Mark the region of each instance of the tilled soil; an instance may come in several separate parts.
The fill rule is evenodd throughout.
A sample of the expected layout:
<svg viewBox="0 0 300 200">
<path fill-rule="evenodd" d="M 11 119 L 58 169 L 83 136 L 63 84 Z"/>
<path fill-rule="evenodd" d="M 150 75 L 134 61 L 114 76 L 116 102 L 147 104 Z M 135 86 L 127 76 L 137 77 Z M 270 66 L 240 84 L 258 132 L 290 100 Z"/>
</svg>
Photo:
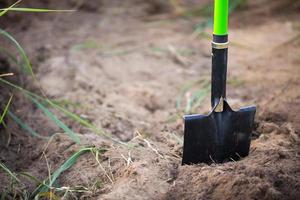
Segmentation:
<svg viewBox="0 0 300 200">
<path fill-rule="evenodd" d="M 176 107 L 176 103 L 185 86 L 197 81 L 210 80 L 210 40 L 195 34 L 195 24 L 205 19 L 201 17 L 184 18 L 176 16 L 167 5 L 158 2 L 126 1 L 103 1 L 97 9 L 88 3 L 75 4 L 79 10 L 73 13 L 28 15 L 28 19 L 16 16 L 8 16 L 8 20 L 17 17 L 20 21 L 21 26 L 13 27 L 6 24 L 7 28 L 25 48 L 31 58 L 39 84 L 50 98 L 74 103 L 66 103 L 71 110 L 129 145 L 121 145 L 80 126 L 69 119 L 63 118 L 72 129 L 80 134 L 81 144 L 76 144 L 44 116 L 41 112 L 17 95 L 13 107 L 16 113 L 43 136 L 55 135 L 48 141 L 27 135 L 9 119 L 7 123 L 11 134 L 10 144 L 2 131 L 0 158 L 3 163 L 15 172 L 28 172 L 42 181 L 81 147 L 92 146 L 106 148 L 106 152 L 100 155 L 100 166 L 93 154 L 85 154 L 68 170 L 59 177 L 59 186 L 70 187 L 83 186 L 87 190 L 80 192 L 70 192 L 69 198 L 96 199 L 298 199 L 300 195 L 299 127 L 300 97 L 299 85 L 300 81 L 299 14 L 289 7 L 285 7 L 286 12 L 276 15 L 278 8 L 275 3 L 268 9 L 262 6 L 268 1 L 254 1 L 245 9 L 233 14 L 230 26 L 230 41 L 228 83 L 228 100 L 234 108 L 255 104 L 258 108 L 250 155 L 242 160 L 222 164 L 181 166 L 183 123 L 181 118 L 189 93 L 183 96 L 183 104 Z M 194 112 L 204 113 L 209 111 L 209 93 Z M 10 181 L 5 174 L 0 174 L 0 187 L 3 192 L 9 190 Z M 32 192 L 37 185 L 23 178 L 25 185 L 23 189 Z M 26 88 L 40 88 L 25 81 Z M 53 5 L 69 6 L 74 4 L 54 4 Z"/>
</svg>

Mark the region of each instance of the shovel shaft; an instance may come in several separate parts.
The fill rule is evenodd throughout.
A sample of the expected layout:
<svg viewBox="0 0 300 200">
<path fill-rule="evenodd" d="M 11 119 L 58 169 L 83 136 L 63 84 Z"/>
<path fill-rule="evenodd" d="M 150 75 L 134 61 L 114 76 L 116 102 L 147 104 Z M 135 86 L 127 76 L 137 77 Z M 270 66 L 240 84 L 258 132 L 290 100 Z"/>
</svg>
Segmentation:
<svg viewBox="0 0 300 200">
<path fill-rule="evenodd" d="M 228 47 L 228 0 L 214 0 L 214 30 L 212 46 L 212 71 L 211 104 L 212 108 L 214 108 L 219 104 L 221 100 L 226 98 L 226 83 L 227 69 Z"/>
<path fill-rule="evenodd" d="M 216 107 L 220 102 L 222 99 L 226 99 L 226 86 L 227 68 L 227 64 L 228 48 L 222 48 L 218 49 L 215 45 L 215 43 L 213 43 L 212 54 L 212 70 L 211 85 L 212 83 L 211 90 L 211 104 L 212 108 Z M 226 47 L 226 46 L 227 45 L 223 46 Z"/>
</svg>

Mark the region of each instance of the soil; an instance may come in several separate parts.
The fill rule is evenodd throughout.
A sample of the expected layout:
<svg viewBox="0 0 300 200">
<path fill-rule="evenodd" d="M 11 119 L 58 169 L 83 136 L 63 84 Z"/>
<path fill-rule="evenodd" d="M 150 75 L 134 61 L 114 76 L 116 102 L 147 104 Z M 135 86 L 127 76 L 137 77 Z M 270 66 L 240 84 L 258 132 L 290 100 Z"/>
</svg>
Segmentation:
<svg viewBox="0 0 300 200">
<path fill-rule="evenodd" d="M 58 180 L 59 186 L 72 188 L 80 186 L 88 188 L 81 192 L 69 192 L 69 199 L 249 199 L 300 199 L 300 116 L 300 73 L 299 8 L 298 4 L 284 4 L 280 1 L 262 0 L 251 1 L 239 10 L 231 15 L 230 32 L 230 45 L 228 69 L 228 101 L 235 108 L 253 104 L 257 106 L 256 124 L 249 156 L 239 161 L 234 161 L 221 164 L 181 166 L 183 127 L 182 115 L 185 106 L 176 107 L 176 101 L 185 85 L 210 78 L 211 52 L 210 40 L 195 33 L 195 25 L 205 19 L 201 16 L 183 17 L 164 1 L 99 1 L 90 4 L 83 1 L 48 1 L 42 4 L 29 2 L 28 5 L 79 9 L 75 12 L 67 13 L 25 14 L 10 14 L 3 18 L 3 26 L 22 44 L 29 56 L 38 79 L 37 83 L 19 74 L 11 80 L 16 81 L 24 87 L 39 93 L 41 86 L 49 98 L 71 102 L 66 104 L 69 109 L 83 117 L 121 141 L 129 143 L 130 147 L 117 143 L 90 130 L 57 113 L 80 137 L 82 143 L 76 144 L 21 95 L 16 93 L 12 108 L 16 114 L 43 136 L 53 136 L 51 140 L 45 140 L 30 136 L 10 119 L 6 119 L 9 135 L 1 128 L 0 161 L 15 173 L 28 172 L 42 181 L 46 178 L 75 152 L 86 146 L 104 147 L 108 149 L 100 157 L 100 167 L 92 154 L 86 154 L 78 159 L 75 165 L 61 175 Z M 10 191 L 10 180 L 4 173 L 0 173 L 0 191 Z M 210 99 L 207 95 L 203 102 L 194 112 L 205 113 L 210 109 Z M 32 192 L 37 184 L 22 178 L 25 187 L 19 190 Z M 188 1 L 186 7 L 192 7 L 195 2 Z M 12 65 L 9 71 L 17 71 Z M 204 29 L 210 34 L 210 28 Z M 279 7 L 284 8 L 278 13 Z"/>
</svg>

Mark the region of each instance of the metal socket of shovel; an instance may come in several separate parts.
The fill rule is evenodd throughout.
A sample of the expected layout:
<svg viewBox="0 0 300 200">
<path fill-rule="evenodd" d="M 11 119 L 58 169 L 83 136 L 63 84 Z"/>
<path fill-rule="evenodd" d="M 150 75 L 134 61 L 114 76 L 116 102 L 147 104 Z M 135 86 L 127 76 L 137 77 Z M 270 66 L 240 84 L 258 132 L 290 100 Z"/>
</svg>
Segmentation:
<svg viewBox="0 0 300 200">
<path fill-rule="evenodd" d="M 226 86 L 227 66 L 228 44 L 227 26 L 228 20 L 228 0 L 215 0 L 214 32 L 212 46 L 212 69 L 211 92 L 211 101 L 212 111 L 207 115 L 202 115 L 198 114 L 194 115 L 188 115 L 184 117 L 184 142 L 182 164 L 213 163 L 220 163 L 232 160 L 237 160 L 248 155 L 250 146 L 252 130 L 253 127 L 256 108 L 255 106 L 245 107 L 235 111 L 231 109 L 226 99 Z"/>
</svg>

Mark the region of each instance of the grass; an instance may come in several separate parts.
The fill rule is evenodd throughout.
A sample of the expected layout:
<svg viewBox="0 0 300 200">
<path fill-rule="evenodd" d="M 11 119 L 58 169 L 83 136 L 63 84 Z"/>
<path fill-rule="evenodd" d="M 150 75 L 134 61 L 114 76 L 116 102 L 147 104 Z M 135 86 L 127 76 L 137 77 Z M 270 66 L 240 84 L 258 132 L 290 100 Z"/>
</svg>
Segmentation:
<svg viewBox="0 0 300 200">
<path fill-rule="evenodd" d="M 81 43 L 73 45 L 71 48 L 71 51 L 77 51 L 87 49 L 100 49 L 104 48 L 104 46 L 97 43 L 96 41 L 90 39 L 88 40 L 87 40 Z"/>
<path fill-rule="evenodd" d="M 71 167 L 77 162 L 78 158 L 84 154 L 89 152 L 92 153 L 97 152 L 99 153 L 104 152 L 102 151 L 106 149 L 98 149 L 94 147 L 91 147 L 87 148 L 83 148 L 81 149 L 75 153 L 67 160 L 56 170 L 55 170 L 49 178 L 43 181 L 35 190 L 32 194 L 32 198 L 33 197 L 41 193 L 43 193 L 47 192 L 51 189 L 53 189 L 53 186 L 58 177 L 65 171 L 69 169 Z"/>
<path fill-rule="evenodd" d="M 61 10 L 57 9 L 53 10 L 49 9 L 33 8 L 29 8 L 17 7 L 18 8 L 14 7 L 12 7 L 10 8 L 0 9 L 0 11 L 4 12 L 5 11 L 9 11 L 24 12 L 72 12 L 77 10 Z"/>
<path fill-rule="evenodd" d="M 20 181 L 13 172 L 8 169 L 4 164 L 0 162 L 0 169 L 1 169 L 7 174 L 15 181 L 19 183 Z"/>
<path fill-rule="evenodd" d="M 80 140 L 78 136 L 67 126 L 60 120 L 59 120 L 57 116 L 56 116 L 44 106 L 36 99 L 34 97 L 28 96 L 29 99 L 41 110 L 56 124 L 62 129 L 63 129 L 68 136 L 77 143 L 80 143 Z"/>
<path fill-rule="evenodd" d="M 0 17 L 4 16 L 8 11 L 23 12 L 71 12 L 76 10 L 66 10 L 50 9 L 34 8 L 17 7 L 15 6 L 17 5 L 22 1 L 20 0 L 16 2 L 7 8 L 1 8 L 0 11 Z"/>
<path fill-rule="evenodd" d="M 78 137 L 72 130 L 68 128 L 68 126 L 64 124 L 61 120 L 60 121 L 56 115 L 55 115 L 48 109 L 35 98 L 36 97 L 38 97 L 43 100 L 47 100 L 52 103 L 50 100 L 46 99 L 34 94 L 34 93 L 28 91 L 19 86 L 16 85 L 1 78 L 0 77 L 0 82 L 5 83 L 7 87 L 8 86 L 12 86 L 15 88 L 19 89 L 19 93 L 20 92 L 27 98 L 35 104 L 40 110 L 44 112 L 46 116 L 47 116 L 58 126 L 63 129 L 68 136 L 76 142 L 79 143 L 80 141 Z M 29 132 L 30 134 L 34 136 L 38 136 L 40 134 L 38 134 L 24 122 L 11 112 L 9 110 L 9 116 L 18 124 L 25 130 Z"/>
<path fill-rule="evenodd" d="M 2 124 L 4 118 L 8 111 L 8 109 L 11 103 L 13 96 L 14 95 L 11 95 L 8 101 L 8 102 L 5 107 L 3 112 L 0 117 L 0 124 Z"/>
<path fill-rule="evenodd" d="M 13 44 L 17 49 L 24 63 L 24 64 L 21 65 L 22 69 L 29 74 L 35 79 L 35 76 L 33 72 L 31 64 L 27 55 L 21 45 L 15 40 L 13 36 L 4 30 L 0 28 L 0 37 L 1 35 L 9 41 L 13 43 Z M 9 57 L 13 60 L 17 62 L 15 63 L 18 64 L 17 59 L 12 55 L 14 54 L 9 53 L 10 56 Z M 2 50 L 3 52 L 3 48 L 1 48 L 0 51 Z M 9 51 L 6 51 L 6 55 L 7 53 Z"/>
<path fill-rule="evenodd" d="M 89 148 L 84 148 L 75 153 L 50 175 L 49 178 L 41 182 L 35 177 L 25 172 L 23 172 L 16 174 L 9 170 L 4 164 L 0 162 L 0 169 L 6 173 L 14 183 L 12 185 L 18 184 L 18 188 L 11 187 L 11 191 L 7 193 L 3 192 L 0 199 L 15 199 L 21 197 L 21 199 L 38 199 L 42 198 L 55 199 L 61 199 L 61 197 L 65 197 L 71 192 L 81 192 L 87 190 L 85 187 L 76 187 L 72 188 L 62 187 L 60 188 L 55 186 L 56 181 L 61 174 L 70 168 L 77 162 L 78 158 L 88 152 L 93 153 L 98 164 L 100 164 L 99 158 L 99 154 L 105 150 L 93 147 L 87 147 Z M 44 97 L 40 96 L 21 87 L 3 78 L 14 74 L 10 73 L 0 74 L 0 81 L 4 87 L 12 89 L 25 97 L 48 117 L 52 121 L 58 126 L 73 140 L 78 143 L 80 142 L 79 136 L 75 133 L 54 114 L 50 109 L 54 109 L 70 118 L 71 119 L 90 129 L 97 134 L 104 136 L 118 143 L 125 144 L 114 138 L 109 134 L 98 128 L 91 123 L 65 108 L 65 105 L 60 102 L 51 100 L 45 96 L 43 91 L 41 91 Z M 29 59 L 25 51 L 18 41 L 8 32 L 0 28 L 0 36 L 4 38 L 14 45 L 21 59 L 21 63 L 17 58 L 17 56 L 0 44 L 0 52 L 7 57 L 9 61 L 15 65 L 15 67 L 20 67 L 20 70 L 31 76 L 36 83 L 39 84 L 34 73 Z M 43 139 L 48 139 L 48 137 L 42 136 L 40 135 L 29 126 L 13 112 L 10 108 L 13 98 L 11 94 L 8 100 L 4 107 L 0 117 L 0 124 L 6 127 L 4 121 L 6 116 L 10 117 L 14 122 L 31 135 Z M 7 8 L 0 9 L 0 17 L 5 15 L 8 11 L 23 12 L 68 12 L 74 10 L 54 10 L 35 8 L 29 8 L 15 7 L 21 2 L 18 1 Z M 39 185 L 33 193 L 24 192 L 19 189 L 24 187 L 19 178 L 19 176 L 26 177 Z M 58 190 L 59 195 L 56 194 Z"/>
<path fill-rule="evenodd" d="M 42 198 L 55 199 L 60 199 L 63 197 L 67 198 L 67 195 L 72 192 L 78 193 L 87 192 L 91 189 L 82 186 L 72 187 L 74 188 L 66 187 L 59 187 L 56 182 L 59 177 L 67 170 L 74 166 L 80 157 L 87 153 L 90 153 L 95 156 L 95 160 L 100 164 L 99 155 L 105 152 L 107 150 L 104 148 L 88 147 L 84 147 L 77 151 L 58 167 L 48 178 L 43 181 L 38 180 L 37 178 L 29 173 L 25 172 L 21 172 L 17 174 L 8 169 L 4 164 L 0 162 L 0 170 L 4 171 L 11 179 L 16 186 L 17 184 L 17 188 L 23 188 L 24 186 L 21 181 L 19 177 L 23 177 L 39 185 L 35 189 L 31 194 L 27 193 L 14 192 L 5 194 L 3 193 L 2 199 L 10 199 L 12 193 L 15 198 L 13 199 L 38 199 Z M 96 181 L 94 187 L 100 188 L 102 182 Z"/>
<path fill-rule="evenodd" d="M 46 137 L 39 134 L 35 131 L 22 120 L 13 113 L 14 112 L 8 111 L 8 113 L 7 113 L 10 118 L 24 130 L 25 130 L 25 132 L 30 134 L 32 136 L 43 139 L 49 139 L 49 137 Z"/>
<path fill-rule="evenodd" d="M 199 108 L 205 99 L 209 96 L 210 92 L 210 82 L 208 78 L 205 77 L 200 79 L 191 81 L 186 83 L 182 88 L 176 100 L 176 108 L 177 112 L 169 117 L 165 122 L 168 123 L 172 123 L 176 121 L 181 118 L 184 115 L 196 113 L 198 108 Z"/>
<path fill-rule="evenodd" d="M 179 95 L 177 98 L 176 103 L 176 107 L 177 113 L 168 118 L 165 122 L 168 123 L 173 123 L 184 115 L 192 114 L 197 113 L 197 110 L 201 105 L 205 99 L 209 97 L 211 87 L 210 82 L 208 78 L 204 77 L 204 78 L 188 82 L 183 86 Z M 245 82 L 244 80 L 237 78 L 230 78 L 232 79 L 228 79 L 228 84 L 234 87 L 238 87 L 243 85 Z"/>
<path fill-rule="evenodd" d="M 188 82 L 181 90 L 180 94 L 177 98 L 176 104 L 176 108 L 179 113 L 190 114 L 194 112 L 201 104 L 204 100 L 209 94 L 210 90 L 210 83 L 208 79 L 204 78 L 199 80 Z"/>
<path fill-rule="evenodd" d="M 0 9 L 1 13 L 0 11 L 0 17 L 4 16 L 7 12 L 19 3 L 22 1 L 20 0 L 16 2 L 9 7 L 8 8 Z"/>
<path fill-rule="evenodd" d="M 74 132 L 70 129 L 61 121 L 48 109 L 43 105 L 43 103 L 63 113 L 71 119 L 92 130 L 96 133 L 107 137 L 112 138 L 112 136 L 101 129 L 95 126 L 86 120 L 75 114 L 69 111 L 59 104 L 52 101 L 46 97 L 42 97 L 35 94 L 26 90 L 21 87 L 16 85 L 1 78 L 1 82 L 14 88 L 21 92 L 23 94 L 41 110 L 54 122 L 68 134 L 74 141 L 79 142 L 79 139 Z M 15 46 L 22 59 L 23 63 L 19 62 L 17 58 L 5 48 L 0 46 L 0 52 L 3 52 L 16 66 L 20 66 L 22 70 L 26 72 L 33 77 L 33 79 L 37 82 L 35 75 L 33 71 L 32 66 L 28 57 L 21 45 L 15 40 L 11 34 L 0 28 L 0 34 L 9 41 Z M 37 12 L 58 11 L 62 11 L 60 10 L 34 9 L 24 8 L 12 8 L 20 2 L 17 2 L 10 7 L 5 9 L 1 9 L 2 16 L 9 10 L 18 11 Z M 15 120 L 18 124 L 32 135 L 37 136 L 38 134 L 34 131 L 27 125 L 15 115 L 11 112 L 9 112 L 9 116 Z M 113 141 L 121 143 L 117 139 L 112 139 Z M 45 92 L 41 91 L 43 94 Z"/>
<path fill-rule="evenodd" d="M 88 120 L 84 119 L 76 114 L 59 105 L 59 104 L 54 102 L 47 98 L 40 96 L 21 87 L 2 78 L 0 78 L 0 83 L 2 83 L 10 87 L 15 89 L 24 95 L 37 105 L 37 102 L 41 104 L 44 108 L 43 104 L 45 104 L 50 107 L 55 109 L 61 113 L 65 115 L 72 120 L 91 130 L 95 133 L 99 135 L 103 136 L 115 142 L 123 145 L 128 146 L 127 144 L 120 141 L 114 138 L 113 137 L 110 133 L 108 133 L 92 124 Z M 47 110 L 43 110 L 44 112 Z M 48 116 L 51 118 L 49 115 Z"/>
<path fill-rule="evenodd" d="M 185 56 L 187 57 L 193 55 L 195 52 L 193 50 L 186 48 L 176 48 L 175 51 L 175 53 L 181 56 Z M 155 47 L 151 47 L 149 50 L 154 53 L 162 54 L 166 54 L 170 53 L 170 49 L 165 47 L 153 46 Z"/>
</svg>

